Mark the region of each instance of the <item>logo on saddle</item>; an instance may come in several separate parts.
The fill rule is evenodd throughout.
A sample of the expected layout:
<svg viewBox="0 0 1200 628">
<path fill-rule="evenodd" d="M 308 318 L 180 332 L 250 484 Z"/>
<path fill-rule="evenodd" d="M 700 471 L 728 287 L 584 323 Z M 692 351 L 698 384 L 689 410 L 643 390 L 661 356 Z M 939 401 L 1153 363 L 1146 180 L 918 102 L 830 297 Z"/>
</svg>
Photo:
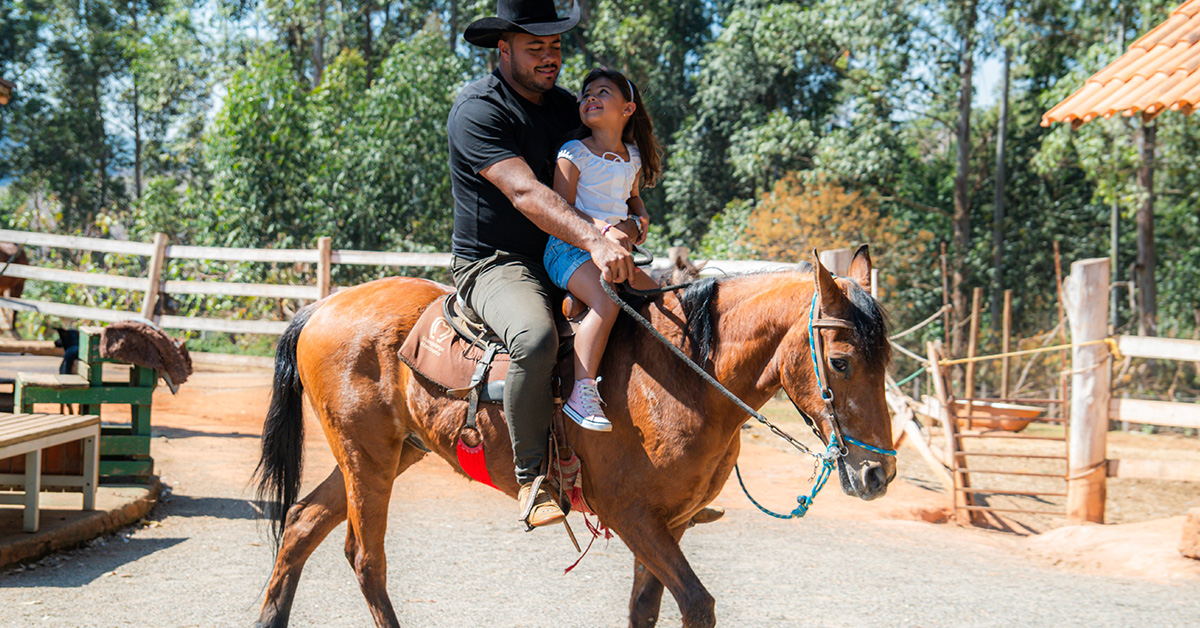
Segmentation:
<svg viewBox="0 0 1200 628">
<path fill-rule="evenodd" d="M 503 387 L 510 360 L 508 352 L 494 335 L 481 323 L 468 317 L 453 293 L 436 300 L 427 307 L 407 337 L 399 352 L 400 359 L 416 373 L 453 397 L 463 399 L 474 394 L 478 397 L 472 401 L 501 402 L 503 397 Z"/>
</svg>

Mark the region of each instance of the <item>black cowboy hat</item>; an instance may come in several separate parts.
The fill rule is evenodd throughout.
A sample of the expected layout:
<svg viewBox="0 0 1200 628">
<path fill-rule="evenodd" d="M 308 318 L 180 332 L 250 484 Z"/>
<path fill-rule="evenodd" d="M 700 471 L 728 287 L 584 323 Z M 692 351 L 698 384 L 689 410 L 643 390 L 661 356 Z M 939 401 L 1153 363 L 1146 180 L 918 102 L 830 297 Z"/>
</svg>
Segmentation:
<svg viewBox="0 0 1200 628">
<path fill-rule="evenodd" d="M 501 34 L 508 32 L 529 34 L 540 37 L 560 34 L 574 28 L 580 20 L 580 8 L 577 0 L 573 1 L 570 13 L 566 18 L 558 18 L 553 0 L 497 0 L 497 17 L 482 18 L 469 25 L 464 32 L 464 40 L 481 47 L 492 48 L 497 47 Z"/>
</svg>

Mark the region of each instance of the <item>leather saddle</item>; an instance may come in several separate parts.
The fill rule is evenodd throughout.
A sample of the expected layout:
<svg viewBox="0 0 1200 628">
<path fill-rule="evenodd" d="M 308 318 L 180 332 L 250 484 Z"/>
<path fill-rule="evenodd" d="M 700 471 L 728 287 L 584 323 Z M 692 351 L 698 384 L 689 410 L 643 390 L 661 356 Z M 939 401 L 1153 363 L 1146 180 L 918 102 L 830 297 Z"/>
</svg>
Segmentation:
<svg viewBox="0 0 1200 628">
<path fill-rule="evenodd" d="M 476 402 L 502 403 L 506 378 L 510 362 L 509 353 L 500 340 L 462 300 L 456 292 L 435 299 L 424 311 L 398 351 L 400 359 L 419 376 L 441 389 L 449 396 L 460 399 L 474 398 Z M 556 383 L 573 381 L 571 329 L 564 321 L 559 321 L 560 345 Z"/>
</svg>

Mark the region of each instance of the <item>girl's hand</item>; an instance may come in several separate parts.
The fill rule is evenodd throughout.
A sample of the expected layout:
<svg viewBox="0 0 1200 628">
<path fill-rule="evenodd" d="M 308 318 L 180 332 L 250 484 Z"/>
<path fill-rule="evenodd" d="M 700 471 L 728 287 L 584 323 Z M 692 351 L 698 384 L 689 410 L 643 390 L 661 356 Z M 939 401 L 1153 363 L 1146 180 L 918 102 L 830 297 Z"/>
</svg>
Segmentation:
<svg viewBox="0 0 1200 628">
<path fill-rule="evenodd" d="M 646 240 L 648 235 L 649 219 L 648 215 L 641 213 L 631 217 L 635 222 L 635 227 L 637 230 L 637 237 L 634 243 L 636 245 L 642 245 Z"/>
<path fill-rule="evenodd" d="M 636 229 L 629 224 L 627 220 L 618 223 L 607 225 L 603 231 L 603 235 L 624 247 L 627 251 L 631 251 L 633 246 L 636 235 Z"/>
</svg>

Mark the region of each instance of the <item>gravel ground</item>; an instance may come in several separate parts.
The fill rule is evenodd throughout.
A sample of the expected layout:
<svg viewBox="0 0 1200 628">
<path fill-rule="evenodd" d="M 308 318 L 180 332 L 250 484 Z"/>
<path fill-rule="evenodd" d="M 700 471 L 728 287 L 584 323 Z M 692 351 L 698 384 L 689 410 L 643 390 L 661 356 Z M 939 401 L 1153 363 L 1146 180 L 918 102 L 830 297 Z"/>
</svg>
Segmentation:
<svg viewBox="0 0 1200 628">
<path fill-rule="evenodd" d="M 1074 573 L 1058 569 L 1020 549 L 1012 536 L 905 521 L 861 521 L 836 518 L 837 499 L 829 497 L 825 509 L 799 522 L 776 520 L 746 509 L 727 492 L 730 512 L 723 521 L 690 531 L 683 544 L 697 572 L 715 598 L 721 627 L 803 626 L 1191 626 L 1200 614 L 1200 583 L 1168 584 Z M 112 627 L 117 626 L 252 626 L 273 558 L 264 530 L 243 490 L 258 441 L 253 435 L 229 434 L 222 438 L 176 431 L 174 437 L 156 439 L 155 452 L 174 490 L 145 525 L 0 577 L 0 626 Z M 527 534 L 516 529 L 514 503 L 489 489 L 469 485 L 441 463 L 427 460 L 397 481 L 388 537 L 389 589 L 403 625 L 442 628 L 485 625 L 493 627 L 624 626 L 632 558 L 619 540 L 598 543 L 573 573 L 562 575 L 575 556 L 563 533 L 543 530 Z M 293 614 L 292 626 L 355 627 L 371 625 L 367 609 L 341 551 L 344 528 L 339 528 L 315 553 L 304 572 Z M 680 626 L 679 611 L 668 594 L 660 626 Z M 311 457 L 313 469 L 330 468 L 319 452 Z M 577 534 L 584 529 L 573 514 Z"/>
<path fill-rule="evenodd" d="M 945 498 L 898 480 L 886 498 L 868 504 L 840 495 L 835 482 L 819 498 L 810 515 L 801 521 L 779 521 L 750 509 L 734 482 L 716 502 L 729 510 L 724 520 L 689 531 L 682 543 L 691 563 L 716 600 L 720 627 L 1027 626 L 1192 626 L 1200 615 L 1200 577 L 1166 583 L 1065 570 L 1031 551 L 1023 537 L 881 517 L 908 516 Z M 197 374 L 177 396 L 155 395 L 153 452 L 159 471 L 172 490 L 143 525 L 19 570 L 0 571 L 0 627 L 227 627 L 252 625 L 273 562 L 264 524 L 256 520 L 245 485 L 255 462 L 269 374 Z M 419 463 L 397 481 L 390 510 L 388 541 L 389 591 L 403 625 L 436 628 L 483 626 L 496 628 L 625 627 L 633 558 L 618 539 L 598 542 L 574 572 L 562 573 L 577 557 L 561 530 L 519 531 L 514 502 L 487 488 L 471 484 L 438 460 Z M 342 550 L 344 527 L 340 527 L 318 548 L 305 569 L 293 614 L 293 627 L 366 627 L 372 622 Z M 784 509 L 807 478 L 807 471 L 757 428 L 744 433 L 743 472 L 759 500 Z M 333 463 L 319 428 L 310 420 L 306 489 L 322 479 Z M 918 482 L 922 463 L 910 451 L 901 450 L 900 476 Z M 679 609 L 667 594 L 660 626 L 680 626 Z M 577 514 L 571 516 L 576 535 L 587 534 Z"/>
</svg>

